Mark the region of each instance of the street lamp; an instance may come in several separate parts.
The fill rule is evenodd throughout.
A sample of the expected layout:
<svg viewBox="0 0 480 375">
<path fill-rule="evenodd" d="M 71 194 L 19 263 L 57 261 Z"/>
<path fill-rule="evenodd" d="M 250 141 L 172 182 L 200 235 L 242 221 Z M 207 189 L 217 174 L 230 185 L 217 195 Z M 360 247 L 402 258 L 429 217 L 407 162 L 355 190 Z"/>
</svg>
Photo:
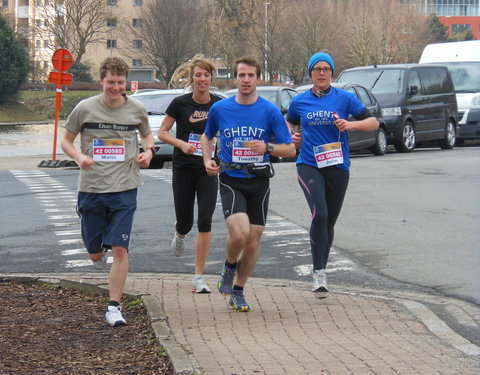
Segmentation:
<svg viewBox="0 0 480 375">
<path fill-rule="evenodd" d="M 271 3 L 265 2 L 265 11 L 264 18 L 265 34 L 265 38 L 264 42 L 265 44 L 264 46 L 265 50 L 264 57 L 265 77 L 266 82 L 269 79 L 268 74 L 267 66 L 268 67 L 267 63 L 267 59 L 268 39 L 268 6 Z"/>
</svg>

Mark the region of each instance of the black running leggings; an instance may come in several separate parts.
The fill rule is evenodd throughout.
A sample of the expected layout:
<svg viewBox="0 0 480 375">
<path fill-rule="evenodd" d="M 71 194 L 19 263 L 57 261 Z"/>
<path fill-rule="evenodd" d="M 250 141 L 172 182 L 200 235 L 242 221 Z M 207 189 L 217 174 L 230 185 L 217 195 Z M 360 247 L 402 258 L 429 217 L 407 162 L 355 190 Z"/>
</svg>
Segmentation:
<svg viewBox="0 0 480 375">
<path fill-rule="evenodd" d="M 297 170 L 299 183 L 304 192 L 306 199 L 311 211 L 312 219 L 310 229 L 310 239 L 314 270 L 320 270 L 326 268 L 327 263 L 334 236 L 334 227 L 341 210 L 348 184 L 349 178 L 349 172 L 334 166 L 322 168 L 318 168 L 304 164 L 297 164 Z"/>
<path fill-rule="evenodd" d="M 195 195 L 197 196 L 198 210 L 198 217 L 197 224 L 199 232 L 211 232 L 212 218 L 216 205 L 218 186 L 218 180 L 217 176 L 209 176 L 204 170 L 188 168 L 173 169 L 172 184 L 176 218 L 176 229 L 177 233 L 184 235 L 188 234 L 192 228 L 194 221 L 194 209 Z"/>
</svg>

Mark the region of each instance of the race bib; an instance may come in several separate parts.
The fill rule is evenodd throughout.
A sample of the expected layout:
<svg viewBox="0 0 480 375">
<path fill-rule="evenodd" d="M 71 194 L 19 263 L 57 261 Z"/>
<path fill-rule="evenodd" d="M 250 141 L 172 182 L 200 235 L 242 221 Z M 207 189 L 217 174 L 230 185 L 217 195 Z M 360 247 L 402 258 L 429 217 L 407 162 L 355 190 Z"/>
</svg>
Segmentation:
<svg viewBox="0 0 480 375">
<path fill-rule="evenodd" d="M 323 144 L 325 145 L 315 146 L 313 149 L 317 166 L 318 168 L 322 168 L 330 166 L 339 164 L 343 164 L 343 154 L 341 146 L 341 142 L 333 142 L 335 143 Z"/>
<path fill-rule="evenodd" d="M 112 162 L 119 162 L 125 160 L 125 139 L 93 139 L 93 160 L 97 161 Z"/>
<path fill-rule="evenodd" d="M 264 153 L 255 153 L 251 148 L 247 147 L 245 143 L 248 143 L 248 141 L 240 140 L 233 140 L 232 157 L 232 163 L 248 163 L 263 162 L 264 157 Z"/>
<path fill-rule="evenodd" d="M 188 143 L 194 145 L 196 149 L 193 154 L 194 155 L 198 156 L 202 156 L 202 148 L 201 141 L 200 142 L 201 135 L 200 134 L 190 133 L 189 136 Z M 216 145 L 216 139 L 214 136 L 213 140 L 212 155 L 211 154 L 212 159 L 215 155 Z"/>
</svg>

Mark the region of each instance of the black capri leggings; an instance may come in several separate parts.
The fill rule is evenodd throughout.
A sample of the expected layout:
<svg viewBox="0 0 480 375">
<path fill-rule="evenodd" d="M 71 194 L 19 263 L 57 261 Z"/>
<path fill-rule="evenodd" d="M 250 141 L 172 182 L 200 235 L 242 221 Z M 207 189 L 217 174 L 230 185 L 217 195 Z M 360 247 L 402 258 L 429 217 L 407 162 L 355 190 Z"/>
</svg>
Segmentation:
<svg viewBox="0 0 480 375">
<path fill-rule="evenodd" d="M 211 228 L 212 218 L 216 205 L 218 186 L 218 180 L 217 176 L 209 176 L 205 170 L 189 168 L 173 169 L 172 184 L 176 218 L 176 230 L 179 234 L 184 235 L 188 234 L 192 228 L 194 220 L 194 209 L 195 195 L 197 196 L 198 212 L 198 219 L 197 224 L 199 232 L 210 232 Z"/>
<path fill-rule="evenodd" d="M 349 172 L 334 166 L 322 168 L 318 168 L 304 164 L 297 164 L 297 170 L 299 183 L 304 192 L 306 199 L 311 211 L 312 217 L 310 229 L 310 239 L 314 270 L 320 270 L 326 268 L 327 263 L 334 236 L 334 227 L 341 210 L 348 184 L 349 178 Z"/>
</svg>

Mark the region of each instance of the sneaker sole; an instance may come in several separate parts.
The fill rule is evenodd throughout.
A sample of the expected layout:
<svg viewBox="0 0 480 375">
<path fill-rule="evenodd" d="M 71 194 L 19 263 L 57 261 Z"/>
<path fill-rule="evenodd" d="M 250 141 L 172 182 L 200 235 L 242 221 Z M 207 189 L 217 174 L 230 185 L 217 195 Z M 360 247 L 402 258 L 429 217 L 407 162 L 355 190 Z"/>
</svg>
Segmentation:
<svg viewBox="0 0 480 375">
<path fill-rule="evenodd" d="M 192 293 L 203 294 L 207 294 L 211 293 L 211 291 L 204 288 L 205 289 L 197 290 L 196 288 L 192 288 Z"/>
<path fill-rule="evenodd" d="M 243 306 L 239 307 L 232 305 L 230 305 L 231 308 L 238 312 L 248 312 L 252 309 L 251 308 L 247 306 Z"/>
<path fill-rule="evenodd" d="M 328 296 L 329 292 L 326 288 L 322 287 L 321 287 L 316 290 L 313 290 L 314 295 L 318 298 L 321 299 L 326 298 Z"/>
<path fill-rule="evenodd" d="M 118 321 L 116 322 L 112 325 L 110 326 L 114 327 L 125 326 L 128 324 L 126 322 L 122 321 Z"/>
</svg>

